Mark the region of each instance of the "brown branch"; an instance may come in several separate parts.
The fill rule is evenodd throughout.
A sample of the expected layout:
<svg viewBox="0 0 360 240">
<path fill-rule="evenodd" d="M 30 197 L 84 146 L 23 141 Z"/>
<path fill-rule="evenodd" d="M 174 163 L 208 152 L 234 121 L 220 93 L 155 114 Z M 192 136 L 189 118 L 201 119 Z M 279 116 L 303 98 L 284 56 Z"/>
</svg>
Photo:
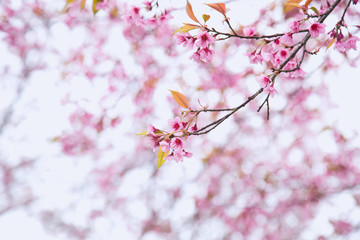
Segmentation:
<svg viewBox="0 0 360 240">
<path fill-rule="evenodd" d="M 213 122 L 194 132 L 188 134 L 187 136 L 192 135 L 201 135 L 209 133 L 211 131 L 240 109 L 244 107 L 250 102 L 256 98 L 259 94 L 263 92 L 263 88 L 260 89 L 247 99 L 247 100 L 237 107 L 232 109 L 230 108 L 218 111 L 232 111 L 220 119 Z M 287 63 L 296 56 L 300 49 L 304 47 L 304 50 L 301 62 L 302 63 L 306 49 L 305 50 L 305 46 L 307 42 L 311 36 L 308 30 L 305 30 L 307 33 L 297 48 L 295 48 L 288 58 L 281 64 L 278 70 L 283 70 Z M 336 0 L 329 8 L 319 19 L 318 23 L 323 23 L 324 21 L 340 2 L 342 0 Z M 259 111 L 266 101 L 268 107 L 267 112 L 267 118 L 269 118 L 269 104 L 268 100 L 269 98 L 269 94 L 264 102 L 258 111 Z M 279 71 L 271 77 L 271 80 L 274 84 L 276 76 L 282 71 Z M 255 36 L 251 37 L 245 37 L 251 39 L 258 39 L 258 37 Z M 216 108 L 211 110 L 207 110 L 208 111 L 216 112 Z M 227 36 L 231 36 L 231 34 L 224 33 Z M 211 31 L 215 31 L 215 29 L 213 30 L 205 29 Z M 205 109 L 200 111 L 206 112 Z M 298 67 L 300 68 L 301 63 Z M 283 35 L 277 35 L 282 36 Z M 221 34 L 223 33 L 218 33 Z M 242 36 L 237 36 L 240 37 Z"/>
</svg>

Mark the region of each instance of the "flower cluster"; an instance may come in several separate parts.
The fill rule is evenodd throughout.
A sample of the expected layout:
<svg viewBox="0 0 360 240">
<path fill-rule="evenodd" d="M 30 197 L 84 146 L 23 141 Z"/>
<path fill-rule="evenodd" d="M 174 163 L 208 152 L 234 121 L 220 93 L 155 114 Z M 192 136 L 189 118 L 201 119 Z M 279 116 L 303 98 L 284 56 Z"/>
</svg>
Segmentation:
<svg viewBox="0 0 360 240">
<path fill-rule="evenodd" d="M 159 149 L 166 154 L 165 160 L 175 160 L 176 162 L 183 161 L 183 157 L 191 158 L 193 154 L 184 150 L 184 144 L 189 132 L 193 132 L 197 130 L 197 125 L 192 123 L 194 118 L 192 118 L 188 121 L 181 120 L 180 117 L 177 117 L 168 121 L 170 126 L 171 132 L 167 132 L 157 129 L 153 125 L 149 124 L 148 130 L 146 135 L 150 137 L 150 144 L 154 151 Z"/>
<path fill-rule="evenodd" d="M 268 76 L 264 75 L 261 75 L 257 80 L 260 85 L 264 90 L 265 93 L 270 94 L 270 96 L 272 96 L 278 93 L 276 89 L 273 86 L 273 84 L 271 84 L 271 80 Z"/>
<path fill-rule="evenodd" d="M 197 62 L 209 62 L 213 59 L 214 50 L 210 49 L 210 44 L 213 44 L 216 40 L 214 36 L 210 35 L 207 31 L 202 31 L 196 36 L 191 36 L 188 32 L 186 33 L 180 32 L 176 34 L 177 42 L 178 44 L 182 44 L 182 45 L 191 49 L 195 46 L 194 45 L 198 48 L 197 49 L 190 58 Z"/>
</svg>

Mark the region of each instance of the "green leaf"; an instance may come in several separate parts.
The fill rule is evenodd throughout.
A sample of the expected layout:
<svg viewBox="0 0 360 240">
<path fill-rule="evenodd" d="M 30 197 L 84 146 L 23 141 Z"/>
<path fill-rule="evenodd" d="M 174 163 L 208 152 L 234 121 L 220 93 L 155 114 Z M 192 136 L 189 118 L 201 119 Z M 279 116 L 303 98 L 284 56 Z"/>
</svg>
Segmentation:
<svg viewBox="0 0 360 240">
<path fill-rule="evenodd" d="M 314 7 L 309 8 L 314 11 L 317 15 L 320 15 L 319 11 Z"/>
<path fill-rule="evenodd" d="M 205 23 L 210 19 L 210 15 L 204 14 L 203 13 L 202 17 Z"/>
<path fill-rule="evenodd" d="M 167 159 L 163 159 L 167 156 L 168 156 L 168 153 L 163 152 L 160 147 L 159 149 L 157 159 L 157 170 L 159 170 L 159 168 L 163 165 L 166 160 Z"/>
</svg>

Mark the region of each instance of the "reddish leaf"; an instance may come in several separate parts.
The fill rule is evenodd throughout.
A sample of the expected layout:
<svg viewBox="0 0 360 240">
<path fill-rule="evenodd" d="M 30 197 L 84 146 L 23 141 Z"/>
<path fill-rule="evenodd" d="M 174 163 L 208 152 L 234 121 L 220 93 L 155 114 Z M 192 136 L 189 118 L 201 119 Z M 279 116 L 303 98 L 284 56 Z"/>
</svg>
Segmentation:
<svg viewBox="0 0 360 240">
<path fill-rule="evenodd" d="M 307 6 L 314 0 L 307 0 L 304 5 L 305 7 L 309 7 Z"/>
<path fill-rule="evenodd" d="M 301 7 L 299 4 L 302 0 L 287 0 L 283 5 L 284 9 L 283 7 L 285 13 L 286 13 L 294 9 L 294 7 L 302 8 Z"/>
<path fill-rule="evenodd" d="M 191 4 L 190 5 L 189 1 L 187 1 L 186 10 L 188 16 L 194 21 L 200 24 L 200 23 L 195 16 L 193 12 Z"/>
<path fill-rule="evenodd" d="M 224 15 L 226 18 L 226 8 L 224 3 L 215 3 L 211 4 L 205 4 L 212 8 Z"/>
<path fill-rule="evenodd" d="M 178 104 L 182 107 L 184 108 L 188 108 L 189 106 L 188 102 L 186 98 L 183 94 L 179 93 L 180 92 L 170 90 L 170 93 L 171 91 L 173 97 Z"/>
</svg>

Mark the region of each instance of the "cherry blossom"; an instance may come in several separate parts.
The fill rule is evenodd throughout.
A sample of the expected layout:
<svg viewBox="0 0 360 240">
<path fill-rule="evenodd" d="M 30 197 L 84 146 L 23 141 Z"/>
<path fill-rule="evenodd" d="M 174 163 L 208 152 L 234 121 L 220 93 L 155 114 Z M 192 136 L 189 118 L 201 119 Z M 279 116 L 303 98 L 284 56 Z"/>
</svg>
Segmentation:
<svg viewBox="0 0 360 240">
<path fill-rule="evenodd" d="M 268 85 L 268 86 L 264 88 L 264 92 L 270 95 L 271 96 L 273 96 L 278 93 L 276 89 L 272 86 Z"/>
<path fill-rule="evenodd" d="M 253 36 L 255 34 L 256 30 L 254 27 L 248 26 L 250 27 L 245 27 L 243 30 L 245 36 Z"/>
<path fill-rule="evenodd" d="M 310 26 L 309 31 L 312 37 L 315 38 L 319 36 L 320 34 L 325 32 L 325 29 L 326 25 L 324 24 L 318 23 L 316 22 L 314 23 Z"/>
<path fill-rule="evenodd" d="M 65 1 L 51 6 L 43 0 L 28 0 L 21 4 L 8 0 L 4 0 L 1 9 L 0 35 L 3 59 L 0 74 L 3 84 L 0 123 L 0 187 L 4 196 L 0 201 L 0 214 L 5 223 L 16 214 L 31 211 L 34 220 L 41 223 L 47 238 L 81 239 L 118 238 L 117 234 L 130 239 L 185 239 L 189 236 L 198 239 L 301 239 L 356 238 L 358 233 L 357 213 L 360 205 L 358 187 L 360 183 L 358 128 L 346 130 L 341 117 L 356 119 L 356 94 L 346 91 L 354 100 L 346 105 L 353 111 L 349 115 L 333 107 L 333 77 L 346 78 L 345 69 L 350 72 L 346 66 L 358 66 L 360 59 L 357 46 L 359 39 L 359 9 L 357 0 L 303 1 L 298 5 L 286 0 L 252 5 L 252 16 L 246 23 L 238 16 L 235 1 L 207 4 L 209 20 L 204 23 L 200 17 L 204 12 L 191 0 L 176 4 L 171 1 L 93 1 Z M 319 214 L 337 208 L 331 218 Z M 167 90 L 175 88 L 183 95 L 172 96 Z M 327 36 L 319 37 L 325 30 L 325 25 L 331 30 Z M 351 77 L 341 83 L 344 87 L 354 81 Z M 347 208 L 338 207 L 344 202 L 353 203 Z M 22 232 L 22 224 L 14 227 Z M 205 231 L 214 224 L 213 231 Z M 61 199 L 60 205 L 55 198 Z"/>
<path fill-rule="evenodd" d="M 196 38 L 191 36 L 190 33 L 186 33 L 180 32 L 175 35 L 177 40 L 178 45 L 179 44 L 183 44 L 184 47 L 189 47 L 187 48 L 192 49 L 195 43 L 196 39 Z"/>
<path fill-rule="evenodd" d="M 283 44 L 288 46 L 292 46 L 294 44 L 293 39 L 291 34 L 288 33 L 286 34 L 281 37 L 280 37 L 279 41 Z"/>
<path fill-rule="evenodd" d="M 263 74 L 257 78 L 258 83 L 259 83 L 261 88 L 266 88 L 264 87 L 268 86 L 271 81 L 269 77 L 266 75 Z"/>
<path fill-rule="evenodd" d="M 204 48 L 206 48 L 210 45 L 208 44 L 213 44 L 215 42 L 215 38 L 208 33 L 209 32 L 204 31 L 202 32 L 200 32 L 197 36 L 196 46 L 199 47 Z"/>
</svg>

